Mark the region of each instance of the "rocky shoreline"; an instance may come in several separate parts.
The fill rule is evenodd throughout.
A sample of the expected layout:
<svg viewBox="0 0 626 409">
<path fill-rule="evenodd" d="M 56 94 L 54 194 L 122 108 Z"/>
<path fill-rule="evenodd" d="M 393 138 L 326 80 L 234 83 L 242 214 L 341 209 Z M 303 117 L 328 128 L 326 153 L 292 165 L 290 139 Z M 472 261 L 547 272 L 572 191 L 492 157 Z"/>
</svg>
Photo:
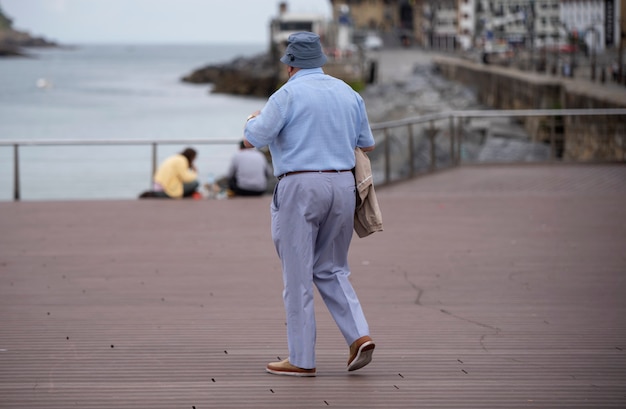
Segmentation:
<svg viewBox="0 0 626 409">
<path fill-rule="evenodd" d="M 476 96 L 465 87 L 446 80 L 436 72 L 432 59 L 434 55 L 422 50 L 387 49 L 379 52 L 374 56 L 379 63 L 378 82 L 369 85 L 360 92 L 365 100 L 372 122 L 399 119 L 434 112 L 457 109 L 479 108 L 483 106 L 476 101 Z M 268 52 L 246 57 L 239 57 L 229 62 L 208 65 L 194 70 L 182 77 L 181 81 L 194 84 L 207 84 L 211 93 L 219 93 L 267 98 L 279 87 L 275 63 Z"/>
<path fill-rule="evenodd" d="M 34 36 L 27 32 L 14 29 L 12 26 L 12 20 L 6 16 L 0 10 L 0 57 L 11 57 L 28 56 L 27 52 L 23 49 L 34 47 L 58 47 L 59 45 L 54 41 L 52 41 L 40 36 Z"/>
<path fill-rule="evenodd" d="M 270 51 L 248 57 L 239 57 L 229 62 L 209 65 L 194 70 L 189 74 L 181 78 L 181 81 L 196 84 L 212 84 L 211 92 L 267 98 L 278 89 L 286 79 L 280 72 L 281 65 Z M 334 60 L 328 62 L 324 67 L 327 73 L 343 80 L 351 86 L 359 91 L 374 81 L 372 76 L 366 78 L 362 71 L 373 75 L 375 62 L 368 60 L 360 61 L 356 58 L 344 61 Z"/>
<path fill-rule="evenodd" d="M 250 57 L 239 57 L 230 62 L 210 65 L 195 70 L 181 79 L 184 82 L 196 84 L 212 84 L 211 92 L 238 95 L 262 97 L 269 97 L 276 89 L 278 80 L 275 68 L 275 63 L 271 59 L 269 53 L 263 53 Z"/>
<path fill-rule="evenodd" d="M 23 56 L 28 56 L 28 53 L 24 50 L 25 48 L 44 47 L 56 47 L 60 46 L 56 42 L 48 40 L 42 37 L 35 37 L 26 32 L 11 30 L 0 31 L 0 57 Z"/>
</svg>

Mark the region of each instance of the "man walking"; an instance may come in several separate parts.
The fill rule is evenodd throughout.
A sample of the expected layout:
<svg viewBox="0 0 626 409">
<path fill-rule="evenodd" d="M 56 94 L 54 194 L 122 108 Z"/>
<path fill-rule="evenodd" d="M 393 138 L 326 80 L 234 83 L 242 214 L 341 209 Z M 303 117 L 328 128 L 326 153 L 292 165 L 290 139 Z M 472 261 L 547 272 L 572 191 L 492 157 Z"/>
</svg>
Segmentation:
<svg viewBox="0 0 626 409">
<path fill-rule="evenodd" d="M 274 167 L 274 174 L 278 179 L 271 205 L 271 223 L 272 237 L 282 265 L 284 287 L 283 296 L 287 319 L 287 332 L 289 357 L 283 361 L 269 363 L 265 369 L 272 374 L 299 376 L 316 376 L 315 353 L 316 327 L 313 302 L 315 285 L 349 346 L 348 371 L 359 369 L 370 363 L 375 345 L 369 333 L 369 327 L 356 294 L 349 280 L 348 252 L 353 232 L 356 195 L 355 180 L 351 170 L 355 165 L 354 149 L 359 146 L 364 151 L 372 151 L 375 144 L 362 98 L 344 82 L 323 73 L 322 67 L 327 61 L 318 35 L 310 32 L 301 32 L 290 35 L 284 57 L 279 60 L 286 65 L 289 81 L 270 97 L 263 109 L 249 116 L 244 131 L 244 144 L 258 148 L 269 145 Z"/>
</svg>

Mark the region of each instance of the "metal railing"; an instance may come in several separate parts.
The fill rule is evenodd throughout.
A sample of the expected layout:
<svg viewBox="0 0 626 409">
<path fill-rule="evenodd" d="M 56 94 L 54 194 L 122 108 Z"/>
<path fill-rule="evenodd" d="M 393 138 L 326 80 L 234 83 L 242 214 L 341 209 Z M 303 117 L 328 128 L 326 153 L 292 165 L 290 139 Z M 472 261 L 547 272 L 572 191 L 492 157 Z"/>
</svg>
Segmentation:
<svg viewBox="0 0 626 409">
<path fill-rule="evenodd" d="M 161 140 L 123 139 L 89 140 L 76 140 L 69 139 L 65 140 L 52 140 L 0 141 L 0 146 L 13 146 L 13 200 L 18 202 L 21 198 L 20 163 L 20 147 L 25 146 L 132 146 L 151 146 L 151 169 L 150 178 L 156 171 L 158 160 L 157 150 L 159 145 L 234 145 L 240 141 L 225 139 L 165 139 Z"/>
<path fill-rule="evenodd" d="M 412 178 L 419 173 L 432 172 L 443 167 L 474 163 L 549 162 L 565 161 L 572 162 L 626 162 L 626 109 L 564 109 L 560 110 L 519 110 L 449 111 L 375 124 L 371 126 L 377 141 L 377 149 L 369 154 L 378 186 Z M 492 143 L 490 152 L 485 154 L 492 140 L 505 140 L 518 142 L 514 146 L 504 147 Z"/>
<path fill-rule="evenodd" d="M 369 154 L 371 160 L 375 183 L 379 186 L 412 178 L 418 174 L 467 163 L 585 161 L 595 161 L 626 162 L 626 109 L 564 109 L 560 110 L 511 110 L 449 111 L 398 120 L 372 124 L 371 128 L 375 136 L 377 149 Z M 20 159 L 20 148 L 28 146 L 93 146 L 100 145 L 127 146 L 134 145 L 151 147 L 151 176 L 156 171 L 159 145 L 236 145 L 240 140 L 222 139 L 166 139 L 162 140 L 109 139 L 105 140 L 0 140 L 0 147 L 13 147 L 13 201 L 21 200 Z M 498 144 L 491 150 L 491 154 L 484 154 L 489 142 L 495 140 L 515 142 L 515 146 L 498 149 Z M 508 155 L 496 157 L 506 151 Z"/>
</svg>

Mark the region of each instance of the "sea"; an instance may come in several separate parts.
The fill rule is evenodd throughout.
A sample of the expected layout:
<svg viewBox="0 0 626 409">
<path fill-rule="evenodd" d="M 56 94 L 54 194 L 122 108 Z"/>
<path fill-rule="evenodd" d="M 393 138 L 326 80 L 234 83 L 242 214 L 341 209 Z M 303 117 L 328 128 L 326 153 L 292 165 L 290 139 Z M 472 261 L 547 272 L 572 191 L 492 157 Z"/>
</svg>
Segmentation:
<svg viewBox="0 0 626 409">
<path fill-rule="evenodd" d="M 262 107 L 267 99 L 211 93 L 211 84 L 191 84 L 182 82 L 180 78 L 208 64 L 227 63 L 238 57 L 250 57 L 266 51 L 265 44 L 121 45 L 107 45 L 97 44 L 58 48 L 28 49 L 29 57 L 0 59 L 0 201 L 10 201 L 14 198 L 16 143 L 17 149 L 20 201 L 70 200 L 113 200 L 136 199 L 141 192 L 150 188 L 152 173 L 152 142 L 157 141 L 157 162 L 190 146 L 198 151 L 197 165 L 201 183 L 224 174 L 241 138 L 246 116 Z M 202 142 L 223 140 L 228 143 L 213 144 Z M 80 145 L 82 141 L 98 142 L 94 145 Z M 45 143 L 73 142 L 59 146 Z"/>
</svg>

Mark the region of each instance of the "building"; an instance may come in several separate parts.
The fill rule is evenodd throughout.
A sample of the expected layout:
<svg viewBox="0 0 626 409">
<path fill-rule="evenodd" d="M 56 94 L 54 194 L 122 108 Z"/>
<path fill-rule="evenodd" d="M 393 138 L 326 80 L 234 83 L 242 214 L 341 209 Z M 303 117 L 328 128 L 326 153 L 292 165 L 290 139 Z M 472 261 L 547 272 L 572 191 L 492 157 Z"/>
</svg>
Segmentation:
<svg viewBox="0 0 626 409">
<path fill-rule="evenodd" d="M 458 3 L 458 10 L 457 17 L 458 25 L 457 36 L 460 46 L 464 51 L 474 47 L 476 38 L 476 22 L 477 0 L 460 0 Z"/>
<path fill-rule="evenodd" d="M 333 16 L 338 16 L 343 6 L 349 7 L 354 27 L 361 30 L 375 30 L 383 32 L 392 32 L 400 28 L 403 29 L 413 30 L 415 25 L 415 11 L 423 1 L 409 0 L 330 0 L 333 10 Z"/>
<path fill-rule="evenodd" d="M 622 29 L 624 22 L 623 9 L 623 5 L 626 1 L 614 0 L 561 0 L 560 18 L 567 31 L 572 35 L 585 43 L 588 49 L 598 51 L 615 48 L 619 46 Z"/>
<path fill-rule="evenodd" d="M 452 50 L 458 48 L 457 39 L 459 26 L 457 0 L 442 0 L 440 1 L 429 1 L 424 3 L 422 11 L 425 17 L 424 22 L 425 24 L 424 29 L 427 34 L 427 41 L 424 45 L 430 48 Z"/>
<path fill-rule="evenodd" d="M 509 47 L 542 48 L 567 47 L 574 37 L 580 37 L 590 46 L 596 41 L 598 50 L 620 46 L 622 36 L 626 34 L 626 0 L 330 0 L 335 18 L 339 15 L 342 6 L 348 6 L 354 30 L 373 30 L 388 34 L 387 39 L 399 39 L 407 45 L 416 44 L 428 48 L 448 50 L 482 48 L 490 44 L 503 44 Z"/>
<path fill-rule="evenodd" d="M 493 42 L 506 44 L 510 46 L 531 48 L 549 44 L 557 43 L 560 36 L 559 0 L 478 0 L 476 12 L 476 35 L 477 43 L 485 45 Z"/>
<path fill-rule="evenodd" d="M 401 41 L 406 45 L 414 43 L 422 44 L 424 40 L 421 29 L 424 25 L 423 21 L 422 6 L 425 0 L 330 0 L 333 11 L 333 17 L 336 22 L 342 12 L 343 6 L 348 6 L 352 24 L 355 32 L 364 31 L 376 31 L 387 36 L 385 38 Z"/>
</svg>

